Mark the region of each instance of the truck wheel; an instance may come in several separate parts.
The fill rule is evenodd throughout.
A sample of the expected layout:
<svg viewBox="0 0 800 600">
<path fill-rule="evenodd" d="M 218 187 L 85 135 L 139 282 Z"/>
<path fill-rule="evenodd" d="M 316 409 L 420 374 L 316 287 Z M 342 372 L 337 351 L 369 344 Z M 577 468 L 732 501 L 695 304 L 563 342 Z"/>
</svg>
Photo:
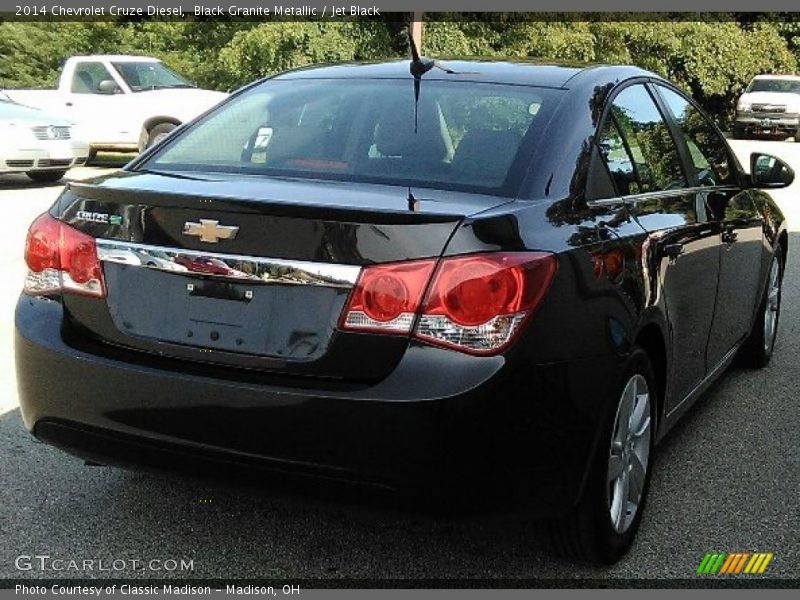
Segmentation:
<svg viewBox="0 0 800 600">
<path fill-rule="evenodd" d="M 171 132 L 177 128 L 177 125 L 170 123 L 160 123 L 152 128 L 149 132 L 145 148 L 149 148 L 161 142 L 169 136 Z"/>
<path fill-rule="evenodd" d="M 732 135 L 733 139 L 745 139 L 744 129 L 743 128 L 734 126 L 732 130 Z"/>
<path fill-rule="evenodd" d="M 54 183 L 62 179 L 66 175 L 66 170 L 49 171 L 30 171 L 25 174 L 32 180 L 41 183 Z"/>
</svg>

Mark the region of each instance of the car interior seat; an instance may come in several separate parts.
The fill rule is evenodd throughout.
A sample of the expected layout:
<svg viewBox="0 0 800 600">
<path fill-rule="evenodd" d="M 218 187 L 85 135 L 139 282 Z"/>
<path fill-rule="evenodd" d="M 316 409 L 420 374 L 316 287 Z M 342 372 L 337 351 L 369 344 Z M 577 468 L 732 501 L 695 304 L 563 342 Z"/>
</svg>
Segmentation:
<svg viewBox="0 0 800 600">
<path fill-rule="evenodd" d="M 451 177 L 453 181 L 485 187 L 496 187 L 502 185 L 515 157 L 521 142 L 521 136 L 516 132 L 505 130 L 479 129 L 468 130 L 456 148 L 452 164 Z"/>
</svg>

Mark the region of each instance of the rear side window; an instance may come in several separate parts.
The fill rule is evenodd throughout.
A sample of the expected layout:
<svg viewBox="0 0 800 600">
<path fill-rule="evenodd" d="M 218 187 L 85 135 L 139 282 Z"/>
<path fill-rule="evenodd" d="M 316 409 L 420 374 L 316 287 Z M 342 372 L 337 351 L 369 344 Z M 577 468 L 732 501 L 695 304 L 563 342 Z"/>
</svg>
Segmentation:
<svg viewBox="0 0 800 600">
<path fill-rule="evenodd" d="M 684 188 L 687 184 L 676 146 L 663 117 L 644 85 L 633 85 L 621 91 L 614 100 L 602 129 L 599 142 L 602 154 L 619 194 L 624 195 Z"/>
<path fill-rule="evenodd" d="M 669 88 L 658 86 L 659 91 L 678 124 L 684 136 L 698 183 L 703 186 L 711 186 L 729 183 L 732 181 L 732 172 L 730 164 L 730 158 L 726 144 L 705 117 L 687 100 Z"/>
<path fill-rule="evenodd" d="M 422 80 L 417 101 L 411 80 L 308 80 L 276 80 L 267 82 L 233 99 L 161 149 L 144 167 L 157 170 L 225 172 L 421 186 L 446 189 L 463 189 L 513 195 L 528 165 L 540 131 L 561 96 L 563 90 L 454 81 Z"/>
</svg>

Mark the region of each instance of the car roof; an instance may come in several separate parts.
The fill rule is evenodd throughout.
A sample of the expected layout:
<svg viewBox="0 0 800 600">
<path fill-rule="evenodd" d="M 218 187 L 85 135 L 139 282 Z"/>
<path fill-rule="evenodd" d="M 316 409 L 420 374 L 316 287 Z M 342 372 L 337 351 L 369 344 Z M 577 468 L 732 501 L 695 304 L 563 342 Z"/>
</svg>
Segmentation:
<svg viewBox="0 0 800 600">
<path fill-rule="evenodd" d="M 161 62 L 158 58 L 143 56 L 123 55 L 103 54 L 97 54 L 93 55 L 72 56 L 72 60 L 104 60 L 122 62 Z"/>
<path fill-rule="evenodd" d="M 753 78 L 754 80 L 765 79 L 775 79 L 796 81 L 800 81 L 800 76 L 787 74 L 760 74 L 762 75 L 757 75 Z"/>
<path fill-rule="evenodd" d="M 655 74 L 633 66 L 604 65 L 551 62 L 546 63 L 528 60 L 454 59 L 441 58 L 436 61 L 443 68 L 435 68 L 423 75 L 424 80 L 470 81 L 475 82 L 496 83 L 554 88 L 567 88 L 578 80 L 593 79 L 599 84 L 626 79 L 637 76 L 659 77 Z M 306 67 L 278 74 L 275 79 L 350 78 L 377 79 L 411 78 L 408 58 L 377 63 L 347 63 Z"/>
</svg>

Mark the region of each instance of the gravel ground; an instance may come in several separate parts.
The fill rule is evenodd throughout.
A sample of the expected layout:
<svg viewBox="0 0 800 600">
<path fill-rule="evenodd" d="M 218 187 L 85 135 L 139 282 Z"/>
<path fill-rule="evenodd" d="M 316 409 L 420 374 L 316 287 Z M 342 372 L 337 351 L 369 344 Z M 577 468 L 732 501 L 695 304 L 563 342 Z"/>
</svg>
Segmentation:
<svg viewBox="0 0 800 600">
<path fill-rule="evenodd" d="M 186 481 L 107 468 L 92 468 L 50 447 L 33 441 L 21 426 L 13 377 L 12 330 L 13 308 L 23 274 L 21 255 L 26 225 L 55 199 L 60 187 L 35 187 L 14 176 L 0 181 L 0 208 L 3 212 L 6 234 L 0 240 L 0 273 L 6 284 L 0 292 L 0 481 L 0 578 L 76 576 L 76 572 L 48 573 L 17 571 L 14 560 L 20 555 L 44 554 L 64 559 L 191 559 L 195 570 L 172 575 L 200 578 L 273 578 L 289 580 L 312 578 L 402 579 L 453 578 L 616 578 L 629 579 L 690 578 L 706 551 L 759 551 L 776 553 L 768 571 L 774 578 L 800 578 L 800 410 L 798 406 L 800 379 L 800 271 L 800 199 L 792 197 L 800 183 L 776 195 L 790 220 L 791 234 L 780 335 L 772 365 L 761 371 L 730 370 L 696 405 L 659 448 L 648 509 L 631 554 L 612 568 L 598 569 L 557 561 L 539 547 L 529 525 L 517 518 L 492 521 L 434 517 L 352 502 L 330 501 L 213 481 Z M 751 148 L 761 148 L 787 158 L 800 174 L 800 143 L 733 142 L 744 163 Z M 82 178 L 98 171 L 85 168 L 70 175 Z M 129 570 L 114 574 L 131 578 L 141 573 Z"/>
</svg>

